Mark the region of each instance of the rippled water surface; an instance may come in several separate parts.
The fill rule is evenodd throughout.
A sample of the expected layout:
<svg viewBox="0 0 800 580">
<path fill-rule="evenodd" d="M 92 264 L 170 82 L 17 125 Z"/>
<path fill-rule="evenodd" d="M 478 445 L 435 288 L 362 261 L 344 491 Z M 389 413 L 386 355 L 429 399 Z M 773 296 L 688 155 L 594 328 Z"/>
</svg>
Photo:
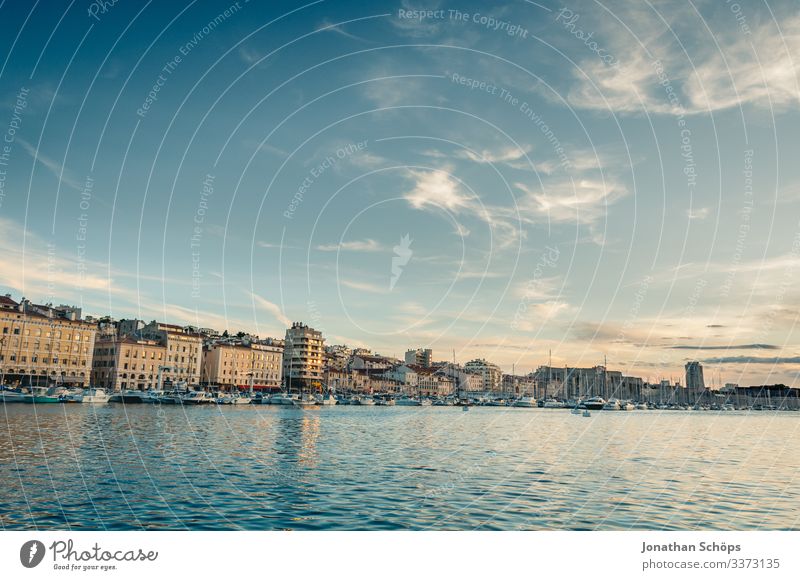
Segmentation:
<svg viewBox="0 0 800 580">
<path fill-rule="evenodd" d="M 623 412 L 595 412 L 589 419 L 561 410 L 497 408 L 450 408 L 334 407 L 307 409 L 262 406 L 177 408 L 142 405 L 0 405 L 0 522 L 3 529 L 369 529 L 685 529 L 800 529 L 799 413 Z"/>
</svg>

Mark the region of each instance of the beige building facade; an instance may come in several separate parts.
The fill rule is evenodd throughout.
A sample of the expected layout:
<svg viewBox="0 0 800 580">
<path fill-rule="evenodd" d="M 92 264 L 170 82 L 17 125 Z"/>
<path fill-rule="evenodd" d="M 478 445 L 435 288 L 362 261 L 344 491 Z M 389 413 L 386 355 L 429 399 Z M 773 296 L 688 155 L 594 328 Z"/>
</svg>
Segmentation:
<svg viewBox="0 0 800 580">
<path fill-rule="evenodd" d="M 166 366 L 167 352 L 166 347 L 154 340 L 138 339 L 128 336 L 118 337 L 115 331 L 99 334 L 95 345 L 92 375 L 92 385 L 112 391 L 127 390 L 154 390 L 164 385 L 159 385 L 159 370 Z"/>
<path fill-rule="evenodd" d="M 217 386 L 223 389 L 247 389 L 252 384 L 254 390 L 270 391 L 280 389 L 282 382 L 282 373 L 283 351 L 281 347 L 251 342 L 250 344 L 217 342 L 205 345 L 203 353 L 202 383 L 211 386 Z"/>
<path fill-rule="evenodd" d="M 318 388 L 322 386 L 323 376 L 324 348 L 324 339 L 321 332 L 296 321 L 286 332 L 284 344 L 283 369 L 284 383 L 288 390 L 294 391 L 309 388 Z"/>
<path fill-rule="evenodd" d="M 96 328 L 94 324 L 81 320 L 80 310 L 72 307 L 34 304 L 23 299 L 19 304 L 7 295 L 0 297 L 0 383 L 24 386 L 44 386 L 56 384 L 67 386 L 89 386 Z"/>
</svg>

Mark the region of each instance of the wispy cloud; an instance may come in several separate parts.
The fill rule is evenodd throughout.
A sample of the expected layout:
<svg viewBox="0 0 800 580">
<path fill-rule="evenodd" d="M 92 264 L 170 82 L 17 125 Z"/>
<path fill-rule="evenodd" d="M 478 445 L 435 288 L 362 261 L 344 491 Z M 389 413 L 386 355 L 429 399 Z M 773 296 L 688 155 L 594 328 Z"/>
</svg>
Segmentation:
<svg viewBox="0 0 800 580">
<path fill-rule="evenodd" d="M 457 157 L 468 159 L 477 163 L 501 164 L 506 164 L 514 168 L 522 169 L 534 167 L 531 161 L 521 161 L 526 158 L 533 148 L 529 144 L 520 148 L 511 146 L 498 148 L 494 150 L 490 149 L 483 149 L 478 152 L 467 149 L 462 149 L 457 152 Z"/>
<path fill-rule="evenodd" d="M 739 344 L 737 345 L 679 345 L 668 347 L 672 349 L 683 350 L 745 350 L 749 349 L 774 350 L 780 350 L 781 347 L 769 344 Z"/>
<path fill-rule="evenodd" d="M 453 176 L 449 167 L 438 170 L 410 170 L 409 175 L 414 181 L 414 187 L 404 195 L 405 199 L 416 209 L 435 208 L 444 208 L 450 211 L 457 211 L 470 206 L 473 196 L 463 192 L 457 179 Z"/>
<path fill-rule="evenodd" d="M 257 241 L 256 245 L 262 248 L 269 249 L 280 249 L 284 250 L 289 249 L 302 249 L 298 246 L 283 244 L 278 244 L 261 241 Z"/>
<path fill-rule="evenodd" d="M 343 27 L 343 26 L 324 18 L 316 28 L 317 31 L 328 31 L 336 33 L 346 38 L 361 42 L 365 42 L 365 39 L 347 32 Z"/>
<path fill-rule="evenodd" d="M 263 56 L 260 52 L 253 48 L 241 45 L 238 50 L 238 54 L 241 60 L 247 64 L 252 65 L 260 61 Z"/>
<path fill-rule="evenodd" d="M 49 243 L 9 219 L 0 218 L 0 284 L 8 287 L 39 296 L 69 296 L 74 294 L 75 290 L 123 292 L 114 285 L 110 277 L 90 273 L 97 271 L 107 271 L 106 265 L 92 262 L 84 262 L 80 263 L 65 256 L 58 245 Z"/>
<path fill-rule="evenodd" d="M 760 357 L 738 356 L 722 357 L 704 359 L 702 362 L 710 364 L 768 364 L 772 365 L 785 364 L 800 364 L 800 356 L 782 357 Z"/>
<path fill-rule="evenodd" d="M 389 290 L 388 286 L 385 287 L 370 283 L 361 281 L 357 281 L 344 279 L 340 279 L 339 283 L 344 286 L 355 290 L 372 293 L 381 294 L 386 294 Z"/>
<path fill-rule="evenodd" d="M 272 315 L 275 319 L 286 327 L 291 326 L 291 320 L 286 316 L 278 305 L 250 291 L 250 296 L 255 306 Z"/>
<path fill-rule="evenodd" d="M 357 240 L 344 242 L 336 244 L 324 244 L 316 246 L 315 250 L 326 252 L 351 251 L 354 252 L 374 252 L 387 251 L 387 248 L 376 240 L 367 238 L 363 240 Z"/>
<path fill-rule="evenodd" d="M 22 146 L 25 151 L 36 161 L 64 184 L 77 191 L 82 191 L 84 185 L 71 175 L 71 174 L 61 163 L 45 155 L 22 138 L 17 138 L 17 140 Z"/>
<path fill-rule="evenodd" d="M 711 213 L 711 208 L 707 207 L 701 207 L 699 208 L 691 208 L 686 210 L 686 215 L 689 220 L 705 220 Z"/>
<path fill-rule="evenodd" d="M 578 180 L 564 180 L 546 184 L 540 188 L 521 183 L 515 183 L 516 187 L 523 191 L 526 195 L 519 203 L 521 209 L 526 212 L 530 218 L 539 221 L 546 219 L 552 222 L 567 222 L 590 223 L 602 219 L 606 214 L 608 207 L 628 194 L 627 188 L 620 182 L 610 179 L 603 180 L 587 178 Z"/>
<path fill-rule="evenodd" d="M 647 11 L 634 4 L 618 4 L 613 10 L 619 18 L 595 17 L 595 39 L 619 56 L 620 66 L 611 68 L 590 54 L 580 60 L 567 89 L 567 100 L 573 107 L 627 113 L 671 114 L 681 110 L 689 114 L 705 113 L 746 105 L 785 110 L 800 103 L 797 81 L 800 74 L 800 15 L 795 13 L 778 18 L 779 25 L 767 19 L 757 25 L 754 17 L 749 34 L 743 34 L 735 26 L 727 26 L 709 35 L 708 25 L 714 26 L 713 19 L 694 18 L 690 21 L 680 18 L 678 11 Z M 691 46 L 691 59 L 675 41 L 674 34 L 680 34 L 684 46 Z M 671 103 L 665 87 L 673 90 L 676 97 Z M 634 30 L 635 36 L 621 26 L 620 21 Z"/>
</svg>

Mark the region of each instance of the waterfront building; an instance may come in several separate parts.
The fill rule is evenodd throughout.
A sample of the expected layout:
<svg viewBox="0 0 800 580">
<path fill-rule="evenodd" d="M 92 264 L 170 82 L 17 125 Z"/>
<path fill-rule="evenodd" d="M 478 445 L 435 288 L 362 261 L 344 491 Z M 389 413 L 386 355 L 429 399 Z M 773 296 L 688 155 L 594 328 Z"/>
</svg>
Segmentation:
<svg viewBox="0 0 800 580">
<path fill-rule="evenodd" d="M 400 365 L 397 365 L 384 372 L 383 375 L 387 379 L 395 381 L 407 387 L 416 387 L 418 382 L 417 372 L 413 369 L 411 364 L 404 364 Z"/>
<path fill-rule="evenodd" d="M 353 351 L 345 345 L 326 345 L 325 347 L 324 364 L 325 368 L 344 370 L 347 366 Z"/>
<path fill-rule="evenodd" d="M 35 385 L 62 384 L 66 386 L 88 386 L 91 374 L 96 325 L 81 319 L 81 309 L 72 306 L 47 304 L 43 305 L 35 304 L 24 298 L 18 303 L 6 295 L 0 297 L 0 384 Z"/>
<path fill-rule="evenodd" d="M 644 383 L 642 389 L 642 399 L 649 403 L 665 404 L 670 405 L 676 404 L 679 405 L 694 404 L 695 399 L 688 390 L 678 383 L 673 384 L 668 380 L 664 379 L 654 384 Z"/>
<path fill-rule="evenodd" d="M 396 363 L 394 359 L 377 355 L 358 354 L 353 356 L 350 362 L 350 369 L 355 370 L 382 371 L 386 371 L 393 367 Z"/>
<path fill-rule="evenodd" d="M 404 384 L 398 381 L 383 376 L 373 375 L 369 377 L 370 391 L 372 393 L 397 395 L 406 392 L 404 389 Z"/>
<path fill-rule="evenodd" d="M 475 359 L 466 363 L 464 366 L 466 372 L 480 374 L 483 380 L 483 391 L 497 393 L 501 392 L 502 372 L 499 366 L 484 359 Z"/>
<path fill-rule="evenodd" d="M 291 328 L 286 330 L 283 363 L 284 382 L 288 390 L 318 389 L 322 386 L 323 372 L 324 338 L 320 332 L 300 322 L 294 322 Z"/>
<path fill-rule="evenodd" d="M 163 386 L 163 372 L 167 359 L 167 347 L 157 341 L 126 335 L 120 335 L 118 329 L 113 327 L 100 330 L 95 341 L 92 374 L 92 385 L 112 391 L 127 390 L 144 390 L 157 389 Z"/>
<path fill-rule="evenodd" d="M 685 367 L 686 375 L 686 387 L 691 391 L 697 393 L 704 391 L 705 387 L 703 375 L 703 368 L 699 361 L 691 361 L 686 363 Z"/>
<path fill-rule="evenodd" d="M 463 366 L 452 363 L 444 363 L 439 366 L 443 375 L 446 376 L 452 380 L 456 394 L 464 396 L 481 393 L 483 390 L 483 374 L 468 371 Z"/>
<path fill-rule="evenodd" d="M 445 397 L 454 394 L 454 383 L 452 379 L 446 376 L 438 369 L 413 365 L 407 365 L 416 373 L 417 379 L 416 389 L 408 389 L 407 394 L 419 395 L 426 397 Z"/>
<path fill-rule="evenodd" d="M 138 338 L 153 340 L 166 347 L 167 351 L 166 363 L 163 371 L 164 381 L 169 384 L 181 383 L 180 384 L 196 385 L 200 384 L 202 365 L 202 349 L 203 337 L 192 328 L 158 322 L 154 320 L 142 327 L 131 336 Z M 120 327 L 121 334 L 124 327 L 121 320 Z"/>
<path fill-rule="evenodd" d="M 508 374 L 502 374 L 502 391 L 505 396 L 513 397 L 530 396 L 534 396 L 536 381 L 529 375 L 524 376 Z"/>
<path fill-rule="evenodd" d="M 641 377 L 623 376 L 620 384 L 618 398 L 626 400 L 642 401 L 644 381 Z"/>
<path fill-rule="evenodd" d="M 371 377 L 366 372 L 353 370 L 328 368 L 323 371 L 323 382 L 326 388 L 338 393 L 372 394 L 372 384 Z"/>
<path fill-rule="evenodd" d="M 751 407 L 755 409 L 763 409 L 796 410 L 800 409 L 800 388 L 792 387 L 782 384 L 762 385 L 743 387 L 736 386 L 733 392 L 725 395 L 725 402 L 729 402 L 741 407 Z"/>
<path fill-rule="evenodd" d="M 605 398 L 622 398 L 624 390 L 623 385 L 630 385 L 636 381 L 626 381 L 620 371 L 610 371 L 601 365 L 593 367 L 553 367 L 544 365 L 538 368 L 532 375 L 535 384 L 536 398 L 543 398 L 553 397 L 565 400 L 571 400 L 598 396 Z"/>
<path fill-rule="evenodd" d="M 432 367 L 432 349 L 412 349 L 405 352 L 405 363 L 416 365 L 423 367 Z"/>
<path fill-rule="evenodd" d="M 725 384 L 720 390 L 723 392 L 734 392 L 739 388 L 739 384 L 737 383 L 725 383 Z"/>
<path fill-rule="evenodd" d="M 248 390 L 252 384 L 253 390 L 264 391 L 279 391 L 282 384 L 283 360 L 283 348 L 263 343 L 250 337 L 241 339 L 219 339 L 206 343 L 203 348 L 202 377 L 202 384 L 228 390 Z"/>
</svg>

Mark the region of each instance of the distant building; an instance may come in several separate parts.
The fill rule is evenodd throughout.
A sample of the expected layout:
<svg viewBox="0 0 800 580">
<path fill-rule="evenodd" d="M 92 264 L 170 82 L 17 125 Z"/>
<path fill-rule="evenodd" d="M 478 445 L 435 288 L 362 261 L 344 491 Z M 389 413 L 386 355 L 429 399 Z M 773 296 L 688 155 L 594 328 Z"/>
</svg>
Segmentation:
<svg viewBox="0 0 800 580">
<path fill-rule="evenodd" d="M 247 340 L 232 340 L 230 341 L 215 341 L 205 344 L 204 349 L 202 371 L 202 383 L 226 389 L 246 390 L 252 385 L 253 389 L 259 391 L 279 391 L 282 384 L 283 348 Z"/>
<path fill-rule="evenodd" d="M 383 375 L 387 379 L 395 381 L 407 387 L 416 387 L 418 383 L 418 378 L 416 370 L 409 364 L 405 364 L 401 365 L 398 365 L 384 372 Z M 412 365 L 421 369 L 418 365 Z"/>
<path fill-rule="evenodd" d="M 488 392 L 501 392 L 502 372 L 499 366 L 484 359 L 475 359 L 464 364 L 465 372 L 480 374 L 483 380 L 483 391 Z"/>
<path fill-rule="evenodd" d="M 535 380 L 529 376 L 525 376 L 506 374 L 502 374 L 502 393 L 508 396 L 534 396 L 535 388 Z"/>
<path fill-rule="evenodd" d="M 305 389 L 315 389 L 322 386 L 323 374 L 324 339 L 320 332 L 300 322 L 294 322 L 292 327 L 286 330 L 284 345 L 283 368 L 284 382 L 287 388 L 294 391 Z"/>
<path fill-rule="evenodd" d="M 406 351 L 405 356 L 405 362 L 408 364 L 412 364 L 424 367 L 432 367 L 432 349 L 415 349 Z"/>
<path fill-rule="evenodd" d="M 643 381 L 635 377 L 624 377 L 620 371 L 611 371 L 601 365 L 591 367 L 559 367 L 541 366 L 531 375 L 536 384 L 536 398 L 548 398 L 553 397 L 568 400 L 598 396 L 606 398 L 636 398 L 631 393 L 639 389 Z"/>
<path fill-rule="evenodd" d="M 468 372 L 463 366 L 452 363 L 443 363 L 438 367 L 441 374 L 451 379 L 456 394 L 463 396 L 470 394 L 482 393 L 484 384 L 482 373 L 472 372 Z"/>
<path fill-rule="evenodd" d="M 418 394 L 425 397 L 445 397 L 455 394 L 454 381 L 440 372 L 440 369 L 436 369 L 417 365 L 408 365 L 416 374 L 417 378 L 416 393 L 413 392 L 408 394 Z"/>
<path fill-rule="evenodd" d="M 81 309 L 72 306 L 47 304 L 43 305 L 35 304 L 23 298 L 18 304 L 8 295 L 0 296 L 0 383 L 8 383 L 26 386 L 33 385 L 45 386 L 56 383 L 68 386 L 88 386 L 90 382 L 94 345 L 97 328 L 96 324 L 81 319 Z"/>
<path fill-rule="evenodd" d="M 99 333 L 95 343 L 92 373 L 92 385 L 112 391 L 127 390 L 153 390 L 164 386 L 164 375 L 163 371 L 167 358 L 167 348 L 158 341 L 117 334 L 117 330 L 112 328 Z M 163 381 L 159 386 L 159 377 Z"/>
<path fill-rule="evenodd" d="M 324 368 L 328 369 L 344 370 L 347 366 L 353 351 L 345 345 L 325 345 Z"/>
<path fill-rule="evenodd" d="M 352 370 L 329 368 L 324 370 L 323 375 L 323 381 L 326 387 L 331 390 L 338 393 L 346 393 L 371 394 L 371 386 L 370 377 L 366 373 Z"/>
<path fill-rule="evenodd" d="M 190 385 L 199 385 L 201 378 L 203 337 L 191 328 L 153 321 L 142 327 L 134 336 L 138 338 L 153 340 L 166 347 L 167 353 L 165 368 L 163 372 L 164 379 L 168 384 L 183 383 Z M 120 330 L 124 326 L 120 324 Z"/>
<path fill-rule="evenodd" d="M 702 365 L 696 361 L 691 361 L 686 363 L 685 367 L 686 375 L 686 388 L 693 392 L 700 392 L 705 390 Z"/>
<path fill-rule="evenodd" d="M 353 370 L 385 371 L 391 369 L 397 362 L 391 358 L 375 355 L 358 354 L 360 355 L 354 355 L 350 363 L 350 368 Z"/>
</svg>

